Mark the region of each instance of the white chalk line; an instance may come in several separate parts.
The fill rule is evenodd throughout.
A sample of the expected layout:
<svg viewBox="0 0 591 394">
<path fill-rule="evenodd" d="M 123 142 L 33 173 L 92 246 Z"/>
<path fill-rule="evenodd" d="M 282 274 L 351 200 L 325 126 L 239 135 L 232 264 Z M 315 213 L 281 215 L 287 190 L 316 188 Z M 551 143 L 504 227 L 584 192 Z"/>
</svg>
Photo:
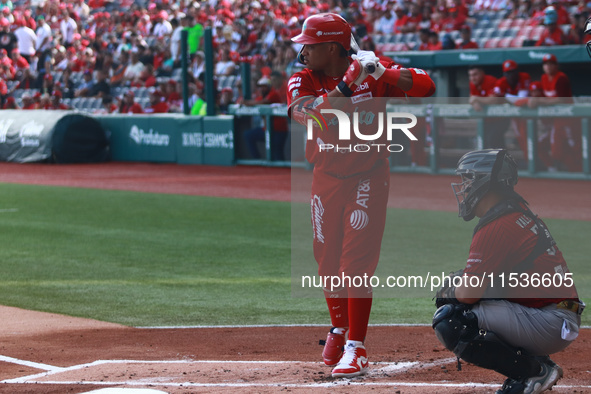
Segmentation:
<svg viewBox="0 0 591 394">
<path fill-rule="evenodd" d="M 0 209 L 0 213 L 12 213 L 17 212 L 20 210 L 17 208 L 3 208 L 5 209 Z"/>
<path fill-rule="evenodd" d="M 179 326 L 138 326 L 133 328 L 144 329 L 194 329 L 227 328 L 271 328 L 294 327 L 326 327 L 331 328 L 326 324 L 268 324 L 266 325 L 201 325 Z M 383 324 L 369 324 L 369 327 L 431 327 L 431 324 L 415 323 L 417 324 L 406 324 L 402 323 L 398 324 L 393 324 L 385 323 Z"/>
<path fill-rule="evenodd" d="M 61 372 L 64 368 L 54 366 L 46 364 L 33 362 L 19 359 L 6 356 L 0 355 L 0 361 L 26 366 L 38 369 L 49 371 L 54 371 Z"/>
<path fill-rule="evenodd" d="M 139 329 L 153 329 L 157 330 L 164 329 L 205 329 L 228 328 L 280 328 L 287 327 L 285 328 L 294 327 L 324 327 L 331 328 L 326 324 L 269 324 L 265 325 L 200 325 L 178 326 L 139 326 L 133 327 Z M 369 324 L 369 327 L 431 327 L 431 324 L 421 323 L 405 323 L 393 324 L 386 323 L 382 324 Z M 591 329 L 591 326 L 581 326 L 580 329 Z"/>
<path fill-rule="evenodd" d="M 12 362 L 22 365 L 41 367 L 47 372 L 0 381 L 0 383 L 11 384 L 46 384 L 69 385 L 103 385 L 150 386 L 197 387 L 277 387 L 300 388 L 317 388 L 339 386 L 344 385 L 386 387 L 398 386 L 413 387 L 474 387 L 491 388 L 498 387 L 500 383 L 487 383 L 465 382 L 461 383 L 431 382 L 369 382 L 357 380 L 341 379 L 328 382 L 316 383 L 209 383 L 183 382 L 161 382 L 143 379 L 139 381 L 91 381 L 87 380 L 81 381 L 62 381 L 58 380 L 42 381 L 36 379 L 105 364 L 192 364 L 196 363 L 241 364 L 305 364 L 324 365 L 319 362 L 255 360 L 99 360 L 89 363 L 81 364 L 62 368 L 13 358 L 5 356 L 0 356 L 0 361 Z M 379 372 L 393 372 L 398 373 L 407 371 L 414 368 L 427 368 L 454 362 L 455 358 L 445 358 L 430 363 L 410 362 L 375 362 L 371 365 L 386 365 L 376 370 L 367 377 Z M 559 385 L 555 388 L 576 389 L 591 389 L 591 385 Z"/>
<path fill-rule="evenodd" d="M 275 387 L 298 388 L 323 388 L 339 386 L 390 387 L 394 386 L 417 387 L 438 387 L 461 388 L 479 387 L 482 388 L 499 388 L 502 383 L 479 383 L 475 382 L 453 383 L 403 382 L 364 382 L 344 379 L 330 382 L 318 383 L 304 383 L 300 384 L 292 383 L 204 383 L 186 382 L 178 383 L 174 382 L 138 381 L 33 381 L 21 382 L 28 384 L 72 385 L 107 385 L 111 386 L 116 385 L 134 386 L 191 387 L 233 387 L 237 388 L 256 387 Z M 562 389 L 591 389 L 590 385 L 557 385 L 553 388 Z"/>
</svg>

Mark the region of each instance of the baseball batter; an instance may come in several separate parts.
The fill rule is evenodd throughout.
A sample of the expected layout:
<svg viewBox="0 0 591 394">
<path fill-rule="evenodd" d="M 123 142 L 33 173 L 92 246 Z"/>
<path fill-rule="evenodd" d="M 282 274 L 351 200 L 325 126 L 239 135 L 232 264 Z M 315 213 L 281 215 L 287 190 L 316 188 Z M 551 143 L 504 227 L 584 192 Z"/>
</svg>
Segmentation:
<svg viewBox="0 0 591 394">
<path fill-rule="evenodd" d="M 321 146 L 345 144 L 339 138 L 334 119 L 324 115 L 329 129 L 313 128 L 313 137 L 307 140 L 306 157 L 314 166 L 311 200 L 312 223 L 314 232 L 313 248 L 319 275 L 323 277 L 345 275 L 349 277 L 373 275 L 378 262 L 385 223 L 389 186 L 388 150 L 373 148 L 367 152 L 356 152 L 349 150 L 321 149 Z M 307 120 L 324 109 L 331 109 L 336 97 L 344 107 L 352 103 L 351 108 L 334 108 L 348 112 L 360 106 L 378 113 L 380 108 L 371 108 L 375 97 L 426 97 L 434 94 L 435 86 L 430 77 L 422 70 L 402 67 L 392 62 L 380 61 L 372 51 L 360 51 L 349 57 L 352 46 L 352 33 L 350 25 L 340 15 L 328 13 L 311 16 L 306 19 L 301 33 L 291 40 L 303 45 L 298 57 L 307 68 L 293 75 L 288 82 L 289 117 L 307 126 Z M 333 377 L 351 377 L 365 374 L 368 368 L 368 359 L 364 344 L 372 303 L 372 287 L 345 286 L 337 289 L 323 289 L 333 327 L 328 334 L 322 355 L 326 365 L 333 366 Z M 359 126 L 369 134 L 374 134 L 377 124 L 366 120 L 365 125 Z M 374 143 L 387 144 L 386 136 L 384 132 Z M 365 142 L 354 137 L 346 143 Z"/>
<path fill-rule="evenodd" d="M 459 206 L 459 213 L 467 222 L 477 216 L 480 220 L 475 228 L 466 267 L 437 292 L 437 311 L 434 316 L 433 327 L 439 340 L 458 357 L 481 367 L 494 370 L 508 377 L 498 393 L 540 393 L 551 388 L 563 374 L 563 369 L 552 361 L 548 356 L 566 348 L 578 335 L 584 303 L 579 300 L 572 276 L 562 254 L 544 222 L 529 210 L 528 204 L 514 189 L 518 179 L 516 162 L 504 149 L 470 151 L 460 159 L 456 171 L 463 181 L 452 184 Z"/>
</svg>

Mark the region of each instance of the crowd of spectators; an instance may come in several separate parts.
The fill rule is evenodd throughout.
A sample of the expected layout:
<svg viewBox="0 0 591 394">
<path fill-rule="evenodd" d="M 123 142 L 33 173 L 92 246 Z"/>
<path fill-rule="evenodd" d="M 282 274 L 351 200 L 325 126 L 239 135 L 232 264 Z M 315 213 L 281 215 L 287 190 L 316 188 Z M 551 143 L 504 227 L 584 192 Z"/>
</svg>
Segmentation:
<svg viewBox="0 0 591 394">
<path fill-rule="evenodd" d="M 181 93 L 181 30 L 187 30 L 190 61 L 188 76 L 191 112 L 200 113 L 206 81 L 203 45 L 204 28 L 212 27 L 216 58 L 214 71 L 219 110 L 225 110 L 227 103 L 239 100 L 238 84 L 241 62 L 249 62 L 252 68 L 254 100 L 264 100 L 257 93 L 256 82 L 276 71 L 286 77 L 303 65 L 297 63 L 297 47 L 289 39 L 299 33 L 305 17 L 320 12 L 337 12 L 344 16 L 354 27 L 363 49 L 376 49 L 372 36 L 414 33 L 421 39 L 413 50 L 431 50 L 479 47 L 471 37 L 472 26 L 486 12 L 495 11 L 504 13 L 507 18 L 522 18 L 532 25 L 546 24 L 547 28 L 537 45 L 551 45 L 584 42 L 582 26 L 591 8 L 591 2 L 572 3 L 555 0 L 477 0 L 472 4 L 467 0 L 332 0 L 328 1 L 306 0 L 212 0 L 203 2 L 179 0 L 144 1 L 74 0 L 49 0 L 33 5 L 28 1 L 0 0 L 0 91 L 2 108 L 43 109 L 65 108 L 88 97 L 100 103 L 95 112 L 183 112 Z M 457 42 L 444 33 L 461 31 Z M 568 32 L 555 28 L 566 24 L 572 25 Z M 144 92 L 140 97 L 134 97 L 137 92 Z"/>
</svg>

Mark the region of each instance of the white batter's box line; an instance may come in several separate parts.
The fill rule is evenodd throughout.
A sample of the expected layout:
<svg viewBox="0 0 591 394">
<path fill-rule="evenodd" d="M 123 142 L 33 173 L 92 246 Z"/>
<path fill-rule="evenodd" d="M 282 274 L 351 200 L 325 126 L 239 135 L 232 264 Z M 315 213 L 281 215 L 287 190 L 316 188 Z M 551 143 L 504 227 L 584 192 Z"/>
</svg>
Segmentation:
<svg viewBox="0 0 591 394">
<path fill-rule="evenodd" d="M 3 361 L 9 363 L 21 365 L 30 367 L 47 371 L 57 371 L 59 372 L 63 370 L 63 368 L 42 363 L 40 363 L 19 359 L 7 356 L 0 355 L 0 361 Z"/>
<path fill-rule="evenodd" d="M 326 324 L 260 324 L 258 325 L 201 325 L 179 326 L 139 326 L 133 327 L 139 329 L 201 329 L 224 328 L 278 328 L 287 327 L 285 328 L 294 327 L 324 327 L 331 328 Z M 431 327 L 433 324 L 415 323 L 411 324 L 401 323 L 399 324 L 379 323 L 377 324 L 369 324 L 369 327 Z"/>
<path fill-rule="evenodd" d="M 180 364 L 203 363 L 217 363 L 224 364 L 233 363 L 237 364 L 242 363 L 257 364 L 282 364 L 309 363 L 304 361 L 271 361 L 267 360 L 253 361 L 247 360 L 243 361 L 231 360 L 192 360 L 189 359 L 185 360 L 98 360 L 93 362 L 66 367 L 62 368 L 58 367 L 46 366 L 51 368 L 38 368 L 48 371 L 44 372 L 0 381 L 0 383 L 30 383 L 36 379 L 54 375 L 59 373 L 68 372 L 90 367 L 107 364 Z M 30 364 L 43 365 L 6 357 L 6 360 L 0 358 L 0 361 L 7 361 L 29 366 L 34 366 Z M 318 362 L 311 362 L 319 365 L 324 363 Z"/>
<path fill-rule="evenodd" d="M 417 361 L 411 362 L 383 363 L 381 364 L 391 364 L 377 369 L 370 369 L 368 376 L 379 376 L 380 373 L 392 373 L 396 374 L 408 371 L 412 369 L 423 369 L 430 368 L 442 365 L 454 363 L 456 362 L 456 358 L 446 358 L 437 360 L 427 363 Z"/>
<path fill-rule="evenodd" d="M 188 382 L 176 383 L 172 382 L 120 381 L 30 381 L 21 383 L 34 384 L 65 385 L 96 385 L 111 386 L 115 385 L 151 387 L 163 386 L 164 387 L 197 387 L 201 388 L 205 387 L 214 388 L 228 387 L 239 388 L 265 387 L 288 388 L 328 388 L 338 386 L 390 387 L 394 386 L 413 387 L 430 387 L 434 388 L 438 387 L 455 388 L 496 388 L 500 387 L 500 383 L 481 383 L 471 382 L 457 383 L 443 382 L 439 383 L 435 382 L 367 382 L 344 379 L 330 382 L 316 383 L 304 383 L 300 384 L 288 383 L 202 383 Z M 591 385 L 558 385 L 553 388 L 570 390 L 577 389 L 591 389 Z"/>
<path fill-rule="evenodd" d="M 7 361 L 29 366 L 40 365 L 46 366 L 46 368 L 39 368 L 47 371 L 45 372 L 0 381 L 0 383 L 23 383 L 38 382 L 36 379 L 95 366 L 109 364 L 226 364 L 301 364 L 310 364 L 320 366 L 325 364 L 321 362 L 305 361 L 296 361 L 248 360 L 162 360 L 98 360 L 93 362 L 66 367 L 56 367 L 43 364 L 32 363 L 27 361 L 10 358 L 11 357 L 0 356 L 3 357 L 0 361 Z M 383 372 L 401 370 L 407 370 L 414 367 L 421 367 L 420 362 L 371 362 L 371 365 L 380 366 L 384 366 L 379 369 Z M 449 358 L 436 361 L 437 365 L 448 363 Z"/>
</svg>

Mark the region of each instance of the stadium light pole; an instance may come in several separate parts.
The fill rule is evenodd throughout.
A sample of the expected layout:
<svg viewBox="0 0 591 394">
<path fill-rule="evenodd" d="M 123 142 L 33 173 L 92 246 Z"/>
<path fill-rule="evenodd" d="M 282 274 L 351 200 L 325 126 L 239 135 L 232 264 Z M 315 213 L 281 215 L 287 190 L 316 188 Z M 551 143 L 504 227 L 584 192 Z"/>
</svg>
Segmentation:
<svg viewBox="0 0 591 394">
<path fill-rule="evenodd" d="M 189 115 L 190 113 L 188 91 L 188 80 L 187 76 L 188 70 L 188 31 L 184 29 L 181 32 L 181 59 L 182 81 L 182 89 L 183 105 L 183 109 L 184 115 Z"/>
<path fill-rule="evenodd" d="M 208 116 L 215 116 L 216 112 L 215 103 L 214 71 L 213 54 L 213 49 L 212 28 L 207 26 L 204 31 L 204 42 L 205 64 L 205 82 L 207 113 Z"/>
</svg>

